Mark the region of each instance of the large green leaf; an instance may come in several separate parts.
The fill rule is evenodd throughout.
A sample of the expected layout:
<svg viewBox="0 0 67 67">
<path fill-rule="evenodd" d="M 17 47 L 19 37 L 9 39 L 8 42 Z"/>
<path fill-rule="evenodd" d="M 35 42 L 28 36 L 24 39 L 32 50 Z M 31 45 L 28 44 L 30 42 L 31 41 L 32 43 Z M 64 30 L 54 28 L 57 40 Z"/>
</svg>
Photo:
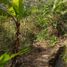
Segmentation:
<svg viewBox="0 0 67 67">
<path fill-rule="evenodd" d="M 22 55 L 27 53 L 31 51 L 31 48 L 29 47 L 25 47 L 22 49 L 17 53 L 11 55 L 7 53 L 4 53 L 4 54 L 0 56 L 0 67 L 4 67 L 4 66 L 7 62 L 13 58 L 18 55 Z"/>
<path fill-rule="evenodd" d="M 29 11 L 24 5 L 24 0 L 4 0 L 0 2 L 0 3 L 5 5 L 5 9 L 6 8 L 8 13 L 9 13 L 13 16 L 14 16 L 19 19 L 20 19 L 27 16 L 29 12 Z"/>
<path fill-rule="evenodd" d="M 9 9 L 9 10 L 12 14 L 13 11 L 13 15 L 17 15 L 15 16 L 20 19 L 25 16 L 26 16 L 26 9 L 24 5 L 24 1 L 22 0 L 12 0 L 11 3 L 12 5 Z"/>
</svg>

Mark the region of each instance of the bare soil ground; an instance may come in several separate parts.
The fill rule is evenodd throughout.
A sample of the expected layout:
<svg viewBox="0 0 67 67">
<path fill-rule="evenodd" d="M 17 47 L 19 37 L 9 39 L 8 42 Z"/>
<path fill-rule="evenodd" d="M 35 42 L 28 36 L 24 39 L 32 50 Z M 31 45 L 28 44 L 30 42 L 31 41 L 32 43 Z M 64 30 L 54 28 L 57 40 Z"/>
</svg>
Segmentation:
<svg viewBox="0 0 67 67">
<path fill-rule="evenodd" d="M 39 41 L 39 43 L 35 43 L 35 44 L 33 49 L 30 53 L 25 56 L 24 54 L 23 58 L 20 59 L 22 59 L 21 62 L 23 60 L 22 64 L 23 63 L 21 66 L 22 67 L 52 67 L 49 65 L 49 61 L 53 58 L 55 58 L 55 56 L 57 53 L 59 49 L 60 48 L 64 46 L 63 43 L 64 43 L 66 39 L 62 39 L 61 41 L 60 39 L 56 46 L 52 47 L 51 47 L 46 46 L 49 45 L 44 42 L 40 43 Z M 39 45 L 37 46 L 35 46 L 35 45 Z M 62 51 L 63 50 L 59 51 L 62 52 Z"/>
<path fill-rule="evenodd" d="M 65 43 L 66 44 L 67 43 L 67 39 L 63 39 L 63 38 L 62 39 L 59 39 L 59 42 L 54 47 L 48 47 L 48 43 L 47 42 L 45 43 L 45 41 L 42 42 L 37 42 L 33 44 L 33 48 L 32 48 L 32 51 L 29 53 L 23 56 L 20 57 L 20 62 L 22 63 L 19 65 L 19 67 L 55 67 L 55 66 L 51 66 L 50 64 L 52 64 L 52 63 L 54 64 L 53 62 L 55 62 L 54 59 L 55 58 L 55 60 L 57 60 L 58 55 L 60 55 L 58 54 L 59 53 L 59 51 L 58 51 L 61 47 L 63 47 Z M 60 50 L 60 52 L 62 52 L 62 50 Z M 63 65 L 64 67 L 66 67 Z M 16 67 L 18 67 L 17 65 Z M 58 55 L 57 54 L 58 54 Z M 56 57 L 56 58 L 55 57 Z M 52 60 L 53 59 L 53 60 Z"/>
</svg>

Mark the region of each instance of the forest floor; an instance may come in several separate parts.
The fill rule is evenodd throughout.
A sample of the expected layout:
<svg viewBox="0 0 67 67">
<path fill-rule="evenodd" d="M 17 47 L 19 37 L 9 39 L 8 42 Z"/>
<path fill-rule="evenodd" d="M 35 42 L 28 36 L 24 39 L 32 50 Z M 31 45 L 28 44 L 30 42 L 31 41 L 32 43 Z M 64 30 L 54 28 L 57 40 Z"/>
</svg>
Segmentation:
<svg viewBox="0 0 67 67">
<path fill-rule="evenodd" d="M 33 44 L 33 48 L 32 48 L 31 52 L 25 55 L 24 55 L 20 57 L 20 61 L 21 61 L 21 63 L 19 67 L 58 67 L 58 66 L 55 66 L 56 63 L 55 63 L 57 61 L 60 54 L 60 55 L 64 48 L 63 48 L 64 44 L 67 44 L 67 39 L 66 38 L 62 38 L 62 39 L 60 38 L 58 42 L 55 46 L 52 47 L 48 47 L 48 44 L 44 41 L 43 42 L 37 42 Z M 67 65 L 66 66 L 64 66 L 64 63 L 62 62 L 62 67 L 67 67 Z M 59 67 L 61 67 L 60 65 Z M 59 49 L 60 49 L 60 52 Z M 61 64 L 61 61 L 60 64 Z M 60 49 L 61 48 L 61 49 Z"/>
<path fill-rule="evenodd" d="M 27 54 L 26 56 L 24 55 L 23 58 L 21 57 L 21 60 L 23 64 L 21 65 L 21 67 L 51 67 L 50 65 L 52 61 L 50 61 L 52 58 L 55 58 L 56 60 L 58 60 L 58 58 L 55 58 L 56 54 L 58 53 L 58 51 L 61 47 L 65 46 L 63 44 L 64 42 L 67 42 L 67 39 L 59 39 L 59 41 L 56 46 L 53 47 L 47 47 L 47 45 L 45 44 L 45 42 L 42 42 L 42 43 L 35 43 L 34 47 L 32 50 L 29 54 Z M 63 48 L 59 51 L 62 52 Z M 38 46 L 35 46 L 35 45 L 38 45 Z M 53 60 L 53 61 L 55 61 Z M 44 44 L 44 45 L 43 44 Z M 60 54 L 60 53 L 59 53 Z M 23 60 L 23 61 L 22 60 Z M 53 62 L 54 63 L 54 62 Z M 54 67 L 54 66 L 53 67 Z"/>
</svg>

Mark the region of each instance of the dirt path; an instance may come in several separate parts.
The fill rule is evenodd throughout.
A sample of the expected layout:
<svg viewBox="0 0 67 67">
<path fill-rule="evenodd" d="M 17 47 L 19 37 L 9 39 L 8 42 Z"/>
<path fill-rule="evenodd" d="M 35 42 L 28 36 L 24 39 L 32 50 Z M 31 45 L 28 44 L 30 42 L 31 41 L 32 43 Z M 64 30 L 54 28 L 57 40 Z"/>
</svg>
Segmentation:
<svg viewBox="0 0 67 67">
<path fill-rule="evenodd" d="M 39 42 L 40 46 L 38 44 L 37 48 L 36 46 L 33 47 L 31 52 L 28 54 L 20 57 L 21 65 L 18 67 L 52 67 L 49 65 L 49 61 L 54 58 L 55 58 L 55 56 L 57 53 L 59 49 L 60 48 L 64 45 L 61 44 L 63 44 L 63 40 L 61 40 L 57 45 L 53 47 L 48 47 L 44 45 L 48 45 L 42 42 L 41 45 Z M 35 45 L 36 45 L 36 44 L 35 43 Z M 38 48 L 38 46 L 39 46 L 39 47 Z M 50 63 L 51 65 L 51 62 Z"/>
<path fill-rule="evenodd" d="M 37 49 L 35 49 L 29 54 L 23 57 L 23 60 L 22 58 L 23 62 L 22 62 L 23 64 L 22 63 L 23 66 L 24 67 L 49 67 L 49 60 L 54 57 L 54 56 L 59 49 L 59 46 L 57 46 L 53 48 L 42 49 L 44 48 L 40 49 L 35 48 Z M 21 67 L 22 67 L 22 66 L 21 65 Z"/>
</svg>

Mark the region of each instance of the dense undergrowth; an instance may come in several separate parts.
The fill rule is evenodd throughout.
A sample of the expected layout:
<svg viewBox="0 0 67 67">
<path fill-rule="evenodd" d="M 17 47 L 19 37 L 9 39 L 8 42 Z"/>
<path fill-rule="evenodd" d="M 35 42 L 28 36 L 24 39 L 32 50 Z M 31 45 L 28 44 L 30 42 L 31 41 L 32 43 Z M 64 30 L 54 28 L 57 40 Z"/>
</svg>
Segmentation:
<svg viewBox="0 0 67 67">
<path fill-rule="evenodd" d="M 62 41 L 62 38 L 67 37 L 67 1 L 65 0 L 53 0 L 49 1 L 49 0 L 46 1 L 46 0 L 43 2 L 43 0 L 39 0 L 35 1 L 31 0 L 32 1 L 28 0 L 30 1 L 25 0 L 23 3 L 23 6 L 22 3 L 17 2 L 17 1 L 21 1 L 20 0 L 14 1 L 16 0 L 12 0 L 15 4 L 16 5 L 12 4 L 13 6 L 12 6 L 6 3 L 10 0 L 7 0 L 5 3 L 5 0 L 1 0 L 3 1 L 0 1 L 0 7 L 1 8 L 3 8 L 6 12 L 6 10 L 2 7 L 1 6 L 6 6 L 8 8 L 8 12 L 15 17 L 21 21 L 19 21 L 20 23 L 20 27 L 19 40 L 20 44 L 19 48 L 19 52 L 18 52 L 12 56 L 11 54 L 11 58 L 9 55 L 10 54 L 14 45 L 16 39 L 16 35 L 15 34 L 17 29 L 16 26 L 15 21 L 10 17 L 9 17 L 8 13 L 4 14 L 4 11 L 3 13 L 2 9 L 0 11 L 0 49 L 2 52 L 3 50 L 5 54 L 1 55 L 0 57 L 0 61 L 4 63 L 5 62 L 8 60 L 12 59 L 14 57 L 21 52 L 22 54 L 26 51 L 21 51 L 24 50 L 24 47 L 28 47 L 28 49 L 30 49 L 29 46 L 33 46 L 34 41 L 35 42 L 39 42 L 44 40 L 49 42 L 49 46 L 51 47 L 55 46 L 58 42 L 61 37 L 61 39 Z M 63 59 L 66 63 L 67 62 L 67 46 L 63 55 Z M 16 7 L 15 6 L 19 3 L 20 4 L 21 4 L 20 7 L 20 9 L 17 8 L 19 7 Z M 27 50 L 26 53 L 27 53 L 27 51 L 29 52 L 30 50 Z M 63 44 L 66 45 L 67 45 L 67 43 Z M 18 11 L 19 9 L 19 12 L 21 13 L 18 13 Z M 2 65 L 0 62 L 0 66 Z M 14 6 L 16 8 L 14 9 Z M 9 53 L 8 55 L 7 53 L 8 53 Z M 21 0 L 22 1 L 24 0 Z"/>
</svg>

